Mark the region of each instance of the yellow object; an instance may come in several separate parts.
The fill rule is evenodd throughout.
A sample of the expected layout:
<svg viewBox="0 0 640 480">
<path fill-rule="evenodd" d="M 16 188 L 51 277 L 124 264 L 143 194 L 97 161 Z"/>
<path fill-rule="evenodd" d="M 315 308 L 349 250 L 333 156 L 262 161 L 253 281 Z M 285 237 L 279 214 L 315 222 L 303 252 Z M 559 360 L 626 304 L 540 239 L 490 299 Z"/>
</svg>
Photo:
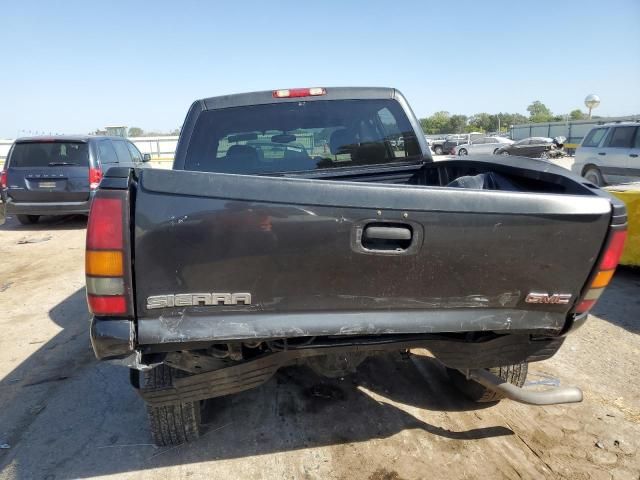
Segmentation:
<svg viewBox="0 0 640 480">
<path fill-rule="evenodd" d="M 599 271 L 596 277 L 591 285 L 591 288 L 599 288 L 606 287 L 609 283 L 614 274 L 615 270 L 608 270 L 604 271 Z"/>
<path fill-rule="evenodd" d="M 121 251 L 86 251 L 86 274 L 88 275 L 112 277 L 123 276 L 123 256 Z"/>
<path fill-rule="evenodd" d="M 605 189 L 624 202 L 627 208 L 628 224 L 628 232 L 623 254 L 619 264 L 634 266 L 640 266 L 640 182 L 635 184 L 611 186 Z"/>
</svg>

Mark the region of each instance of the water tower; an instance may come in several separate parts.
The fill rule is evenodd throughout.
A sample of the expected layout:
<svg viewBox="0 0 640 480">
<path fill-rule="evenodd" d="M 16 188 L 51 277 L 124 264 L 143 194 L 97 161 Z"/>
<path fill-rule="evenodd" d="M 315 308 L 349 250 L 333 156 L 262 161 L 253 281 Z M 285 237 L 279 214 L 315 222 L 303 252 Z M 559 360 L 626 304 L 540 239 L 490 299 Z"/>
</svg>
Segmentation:
<svg viewBox="0 0 640 480">
<path fill-rule="evenodd" d="M 592 113 L 592 109 L 598 107 L 600 103 L 600 99 L 597 95 L 593 94 L 591 94 L 586 97 L 584 101 L 585 105 L 589 110 L 589 117 L 591 120 Z"/>
</svg>

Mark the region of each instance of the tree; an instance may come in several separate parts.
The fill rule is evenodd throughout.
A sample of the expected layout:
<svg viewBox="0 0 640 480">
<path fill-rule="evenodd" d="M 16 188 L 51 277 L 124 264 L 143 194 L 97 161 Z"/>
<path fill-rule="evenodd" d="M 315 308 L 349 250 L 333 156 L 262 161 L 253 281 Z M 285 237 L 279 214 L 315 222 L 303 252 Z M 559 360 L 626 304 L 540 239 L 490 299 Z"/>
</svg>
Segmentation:
<svg viewBox="0 0 640 480">
<path fill-rule="evenodd" d="M 128 136 L 131 137 L 138 137 L 143 135 L 145 133 L 144 132 L 141 128 L 137 127 L 130 127 L 128 130 Z"/>
<path fill-rule="evenodd" d="M 430 116 L 431 117 L 423 118 L 420 122 L 423 130 L 426 134 L 430 134 L 449 133 L 448 130 L 449 126 L 450 116 L 449 112 L 443 111 L 439 111 Z"/>
<path fill-rule="evenodd" d="M 448 127 L 447 132 L 454 133 L 461 133 L 465 131 L 467 126 L 468 120 L 467 116 L 463 115 L 452 115 L 449 119 Z"/>
<path fill-rule="evenodd" d="M 487 113 L 478 113 L 469 118 L 469 131 L 476 131 L 487 132 L 492 131 L 497 129 L 497 118 Z"/>
<path fill-rule="evenodd" d="M 540 101 L 536 100 L 526 108 L 530 115 L 530 121 L 536 123 L 547 122 L 552 121 L 553 115 L 549 108 Z"/>
<path fill-rule="evenodd" d="M 588 115 L 583 112 L 579 109 L 575 109 L 569 113 L 569 118 L 572 120 L 582 120 L 587 119 Z"/>
</svg>

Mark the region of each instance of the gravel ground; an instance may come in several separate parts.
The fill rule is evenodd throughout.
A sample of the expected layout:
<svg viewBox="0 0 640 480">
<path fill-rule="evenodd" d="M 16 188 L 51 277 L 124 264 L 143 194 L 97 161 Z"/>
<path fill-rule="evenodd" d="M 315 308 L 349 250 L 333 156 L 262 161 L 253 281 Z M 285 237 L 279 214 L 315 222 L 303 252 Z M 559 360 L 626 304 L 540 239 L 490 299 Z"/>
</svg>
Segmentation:
<svg viewBox="0 0 640 480">
<path fill-rule="evenodd" d="M 151 446 L 143 403 L 128 384 L 126 369 L 95 361 L 90 347 L 83 284 L 83 247 L 86 222 L 81 216 L 63 220 L 48 218 L 40 225 L 25 228 L 11 218 L 0 230 L 0 304 L 3 308 L 0 344 L 0 443 L 9 447 L 0 449 L 0 479 L 65 479 L 103 476 L 107 478 L 273 478 L 398 480 L 424 478 L 495 478 L 640 479 L 640 272 L 621 269 L 585 326 L 571 336 L 554 359 L 531 365 L 530 383 L 578 385 L 585 390 L 584 403 L 564 406 L 531 407 L 504 401 L 496 405 L 477 406 L 461 398 L 449 385 L 442 366 L 418 350 L 408 358 L 390 354 L 369 358 L 355 375 L 339 380 L 322 379 L 303 367 L 285 368 L 261 388 L 207 403 L 205 436 L 193 444 L 163 449 Z"/>
</svg>

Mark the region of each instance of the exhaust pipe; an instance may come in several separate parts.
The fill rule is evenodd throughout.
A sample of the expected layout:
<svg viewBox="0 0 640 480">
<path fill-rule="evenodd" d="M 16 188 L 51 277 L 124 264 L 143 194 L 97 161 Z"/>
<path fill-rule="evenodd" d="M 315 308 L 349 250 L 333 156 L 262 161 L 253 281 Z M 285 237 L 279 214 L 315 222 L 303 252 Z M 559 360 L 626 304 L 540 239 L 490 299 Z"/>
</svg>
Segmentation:
<svg viewBox="0 0 640 480">
<path fill-rule="evenodd" d="M 501 378 L 484 369 L 479 369 L 475 370 L 460 370 L 463 374 L 487 388 L 501 394 L 505 397 L 520 403 L 534 405 L 549 405 L 569 403 L 577 403 L 583 401 L 583 394 L 580 388 L 574 387 L 558 387 L 543 391 L 532 391 L 523 389 L 505 381 Z"/>
</svg>

